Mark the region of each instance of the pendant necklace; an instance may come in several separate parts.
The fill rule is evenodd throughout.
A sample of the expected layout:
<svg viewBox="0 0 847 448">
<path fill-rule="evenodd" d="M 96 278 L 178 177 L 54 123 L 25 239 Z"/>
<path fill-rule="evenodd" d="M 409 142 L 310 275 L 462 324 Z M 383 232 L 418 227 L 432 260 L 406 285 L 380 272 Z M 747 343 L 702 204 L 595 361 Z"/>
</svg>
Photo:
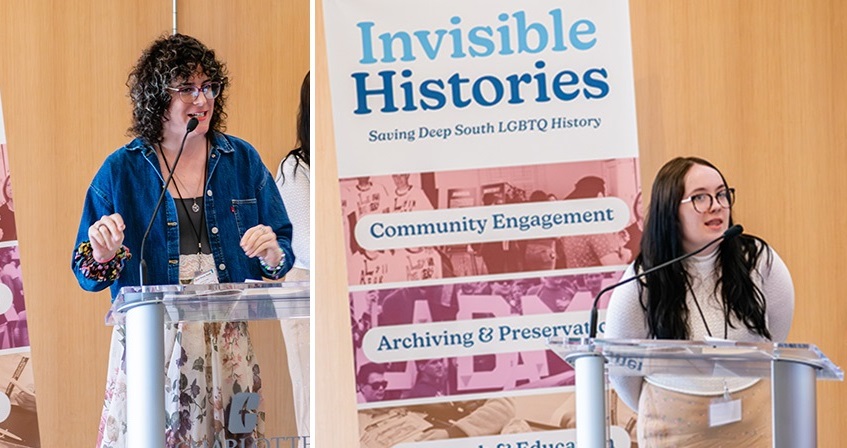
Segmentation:
<svg viewBox="0 0 847 448">
<path fill-rule="evenodd" d="M 204 175 L 199 188 L 202 195 L 202 190 L 205 184 L 208 166 L 208 145 L 207 143 L 206 159 L 204 169 Z M 200 213 L 200 206 L 197 202 L 197 198 L 192 195 L 192 199 L 193 203 L 190 209 L 195 213 Z M 171 170 L 169 163 L 160 144 L 159 146 L 160 152 L 162 153 L 162 157 L 168 170 Z M 184 190 L 189 191 L 184 182 L 174 173 L 173 178 L 180 184 Z M 175 187 L 177 191 L 177 194 L 180 199 L 184 199 L 182 196 L 178 186 L 175 183 Z"/>
</svg>

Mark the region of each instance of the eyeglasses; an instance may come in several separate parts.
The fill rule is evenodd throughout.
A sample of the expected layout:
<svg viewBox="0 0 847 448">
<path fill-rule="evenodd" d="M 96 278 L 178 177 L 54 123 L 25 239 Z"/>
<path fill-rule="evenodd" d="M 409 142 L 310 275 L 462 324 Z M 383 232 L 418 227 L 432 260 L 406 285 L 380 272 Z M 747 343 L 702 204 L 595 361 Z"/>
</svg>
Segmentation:
<svg viewBox="0 0 847 448">
<path fill-rule="evenodd" d="M 385 389 L 387 386 L 388 382 L 384 380 L 382 381 L 378 381 L 367 384 L 373 389 Z"/>
<path fill-rule="evenodd" d="M 221 88 L 221 82 L 210 82 L 199 87 L 192 85 L 187 85 L 179 87 L 166 87 L 167 90 L 177 92 L 181 100 L 186 103 L 194 103 L 199 97 L 201 91 L 205 97 L 210 100 L 215 98 L 220 94 Z"/>
<path fill-rule="evenodd" d="M 715 200 L 720 207 L 727 209 L 731 208 L 735 200 L 735 188 L 728 188 L 715 193 L 714 196 L 708 193 L 699 193 L 682 200 L 681 203 L 691 202 L 695 210 L 699 213 L 704 213 L 711 209 Z"/>
</svg>

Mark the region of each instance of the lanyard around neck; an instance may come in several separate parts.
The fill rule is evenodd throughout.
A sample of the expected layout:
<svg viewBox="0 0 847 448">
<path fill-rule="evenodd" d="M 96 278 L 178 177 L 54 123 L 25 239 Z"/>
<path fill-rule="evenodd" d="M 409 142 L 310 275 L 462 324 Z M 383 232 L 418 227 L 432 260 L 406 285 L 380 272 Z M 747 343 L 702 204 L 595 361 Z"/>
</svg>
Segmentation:
<svg viewBox="0 0 847 448">
<path fill-rule="evenodd" d="M 694 290 L 691 286 L 690 281 L 686 277 L 686 286 L 689 291 L 692 295 L 693 299 L 703 323 L 709 337 L 714 337 L 711 332 Z M 725 302 L 721 301 L 722 312 L 724 319 L 724 339 L 728 339 L 728 315 Z"/>
</svg>

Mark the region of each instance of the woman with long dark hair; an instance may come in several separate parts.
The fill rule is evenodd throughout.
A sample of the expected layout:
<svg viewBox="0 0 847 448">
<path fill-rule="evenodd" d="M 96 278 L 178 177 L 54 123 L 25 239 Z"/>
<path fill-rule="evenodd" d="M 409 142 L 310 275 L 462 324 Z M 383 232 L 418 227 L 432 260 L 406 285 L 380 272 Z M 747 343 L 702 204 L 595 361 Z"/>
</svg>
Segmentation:
<svg viewBox="0 0 847 448">
<path fill-rule="evenodd" d="M 794 292 L 792 280 L 784 262 L 765 241 L 752 235 L 743 234 L 714 245 L 699 255 L 650 275 L 640 282 L 634 282 L 617 289 L 613 294 L 608 308 L 605 338 L 702 340 L 708 337 L 750 342 L 783 341 L 788 334 L 793 316 Z M 767 385 L 749 378 L 647 376 L 641 377 L 612 377 L 611 381 L 623 401 L 638 413 L 638 438 L 640 446 L 770 446 L 770 395 Z M 697 249 L 718 237 L 734 224 L 732 216 L 735 193 L 718 169 L 708 161 L 694 157 L 674 158 L 663 166 L 655 179 L 641 243 L 641 252 L 625 273 L 625 278 Z M 741 404 L 741 421 L 720 426 L 709 424 L 709 407 L 727 393 Z"/>
</svg>

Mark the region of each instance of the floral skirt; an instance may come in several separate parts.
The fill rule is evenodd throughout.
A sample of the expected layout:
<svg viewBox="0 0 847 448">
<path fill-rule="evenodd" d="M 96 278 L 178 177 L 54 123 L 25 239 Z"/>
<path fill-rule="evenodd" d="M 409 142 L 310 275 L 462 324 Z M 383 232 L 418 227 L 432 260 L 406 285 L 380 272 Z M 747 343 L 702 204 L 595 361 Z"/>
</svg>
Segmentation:
<svg viewBox="0 0 847 448">
<path fill-rule="evenodd" d="M 239 392 L 261 393 L 259 367 L 254 357 L 246 322 L 165 324 L 165 435 L 167 447 L 188 446 L 231 446 L 234 440 L 240 446 L 254 447 L 264 432 L 264 412 L 258 412 L 257 423 L 251 432 L 244 434 L 232 434 L 228 423 L 232 397 Z M 112 335 L 105 399 L 100 423 L 97 448 L 116 448 L 126 446 L 127 427 L 126 411 L 125 329 L 121 326 L 115 326 Z"/>
</svg>

